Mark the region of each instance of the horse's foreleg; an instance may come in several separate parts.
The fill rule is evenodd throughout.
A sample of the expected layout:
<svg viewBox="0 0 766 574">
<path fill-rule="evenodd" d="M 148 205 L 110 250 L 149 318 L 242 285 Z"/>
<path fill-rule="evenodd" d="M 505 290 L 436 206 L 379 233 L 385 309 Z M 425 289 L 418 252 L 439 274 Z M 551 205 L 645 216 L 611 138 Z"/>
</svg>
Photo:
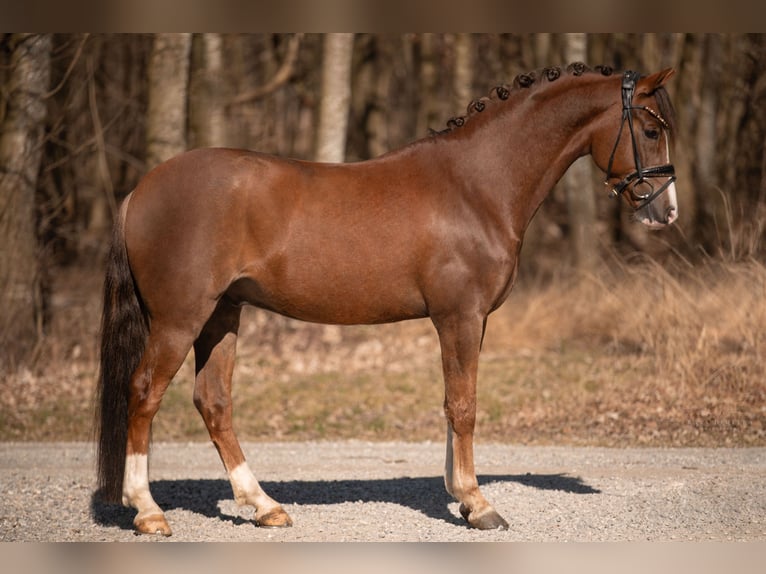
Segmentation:
<svg viewBox="0 0 766 574">
<path fill-rule="evenodd" d="M 152 497 L 149 489 L 148 468 L 148 453 L 152 421 L 159 408 L 163 396 L 172 378 L 180 367 L 191 345 L 191 340 L 182 334 L 162 329 L 159 323 L 154 323 L 142 358 L 132 378 L 128 406 L 128 436 L 122 501 L 124 505 L 138 510 L 133 524 L 140 533 L 171 535 L 171 530 L 162 511 Z"/>
<path fill-rule="evenodd" d="M 256 510 L 255 519 L 260 526 L 290 526 L 293 522 L 280 505 L 264 492 L 247 464 L 232 425 L 231 381 L 232 377 L 241 309 L 222 299 L 195 344 L 195 358 L 197 374 L 194 393 L 194 403 L 204 420 L 212 441 L 217 449 L 229 476 L 236 502 L 240 505 L 253 505 Z"/>
<path fill-rule="evenodd" d="M 473 316 L 468 318 L 450 317 L 444 320 L 434 321 L 438 331 L 441 347 L 445 386 L 445 398 L 444 407 L 447 420 L 447 448 L 445 470 L 445 485 L 448 492 L 460 502 L 460 512 L 471 525 L 480 529 L 508 528 L 508 524 L 494 509 L 480 491 L 474 468 L 473 437 L 476 415 L 476 386 L 479 354 L 483 329 L 483 317 Z"/>
</svg>

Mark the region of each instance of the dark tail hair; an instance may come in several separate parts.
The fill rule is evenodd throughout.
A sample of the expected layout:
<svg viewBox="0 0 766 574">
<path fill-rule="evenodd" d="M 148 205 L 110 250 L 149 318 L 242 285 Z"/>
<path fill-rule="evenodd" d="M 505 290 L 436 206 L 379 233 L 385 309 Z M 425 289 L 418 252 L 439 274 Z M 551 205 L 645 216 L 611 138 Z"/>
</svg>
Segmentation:
<svg viewBox="0 0 766 574">
<path fill-rule="evenodd" d="M 144 349 L 148 332 L 148 320 L 134 282 L 127 255 L 124 233 L 125 216 L 130 195 L 121 207 L 114 229 L 105 277 L 101 337 L 100 369 L 97 387 L 97 410 L 95 424 L 97 443 L 97 455 L 99 496 L 108 502 L 119 502 L 121 498 L 125 463 L 128 427 L 128 405 L 131 376 L 137 367 Z"/>
</svg>

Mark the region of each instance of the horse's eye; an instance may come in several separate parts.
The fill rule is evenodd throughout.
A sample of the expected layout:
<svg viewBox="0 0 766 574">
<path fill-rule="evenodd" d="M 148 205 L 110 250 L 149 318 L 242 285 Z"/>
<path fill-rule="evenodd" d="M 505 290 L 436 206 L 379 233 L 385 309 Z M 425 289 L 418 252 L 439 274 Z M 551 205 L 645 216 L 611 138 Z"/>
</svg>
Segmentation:
<svg viewBox="0 0 766 574">
<path fill-rule="evenodd" d="M 649 128 L 643 131 L 646 137 L 653 140 L 657 140 L 659 138 L 660 134 L 659 130 L 656 128 Z"/>
</svg>

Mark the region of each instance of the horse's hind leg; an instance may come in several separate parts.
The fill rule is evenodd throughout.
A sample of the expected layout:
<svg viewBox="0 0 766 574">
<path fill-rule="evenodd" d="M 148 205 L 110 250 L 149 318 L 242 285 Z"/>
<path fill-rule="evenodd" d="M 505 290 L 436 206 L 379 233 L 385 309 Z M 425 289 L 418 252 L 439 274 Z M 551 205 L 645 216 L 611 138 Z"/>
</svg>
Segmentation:
<svg viewBox="0 0 766 574">
<path fill-rule="evenodd" d="M 241 308 L 232 304 L 223 297 L 194 345 L 197 376 L 194 393 L 194 403 L 204 419 L 212 441 L 216 447 L 229 476 L 236 501 L 241 505 L 252 505 L 256 508 L 255 520 L 261 526 L 289 526 L 293 523 L 278 503 L 265 494 L 249 467 L 233 430 L 232 421 L 231 381 L 233 371 Z"/>
<path fill-rule="evenodd" d="M 123 504 L 134 508 L 138 511 L 133 524 L 140 533 L 171 535 L 171 531 L 162 511 L 151 496 L 148 477 L 148 453 L 150 438 L 151 423 L 159 408 L 163 396 L 171 380 L 178 370 L 191 347 L 193 337 L 180 331 L 165 328 L 156 320 L 152 325 L 145 349 L 138 367 L 132 377 L 128 408 L 128 435 L 125 471 L 123 483 Z"/>
</svg>

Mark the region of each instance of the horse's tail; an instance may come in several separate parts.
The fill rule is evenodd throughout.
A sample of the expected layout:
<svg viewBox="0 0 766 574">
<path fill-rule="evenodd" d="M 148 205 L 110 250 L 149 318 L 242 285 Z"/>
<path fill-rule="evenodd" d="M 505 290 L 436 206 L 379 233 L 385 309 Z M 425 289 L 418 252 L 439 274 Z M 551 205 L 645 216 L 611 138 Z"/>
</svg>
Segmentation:
<svg viewBox="0 0 766 574">
<path fill-rule="evenodd" d="M 97 409 L 95 425 L 96 433 L 99 495 L 106 501 L 117 502 L 121 500 L 125 463 L 128 428 L 128 405 L 131 377 L 139 362 L 144 349 L 148 332 L 148 320 L 135 284 L 128 260 L 124 231 L 125 217 L 130 195 L 121 207 L 115 226 L 106 269 L 101 334 L 100 370 L 97 386 Z"/>
</svg>

